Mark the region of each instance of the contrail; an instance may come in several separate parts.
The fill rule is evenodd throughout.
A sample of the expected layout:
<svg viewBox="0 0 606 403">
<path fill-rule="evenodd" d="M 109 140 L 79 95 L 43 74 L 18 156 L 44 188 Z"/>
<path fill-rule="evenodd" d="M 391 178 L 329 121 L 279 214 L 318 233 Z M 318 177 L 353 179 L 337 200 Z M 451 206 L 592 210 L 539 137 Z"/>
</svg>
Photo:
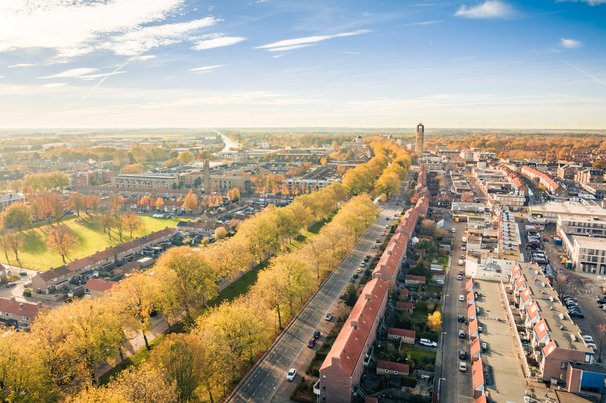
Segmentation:
<svg viewBox="0 0 606 403">
<path fill-rule="evenodd" d="M 604 86 L 606 86 L 606 81 L 602 80 L 595 76 L 576 66 L 565 61 L 561 59 L 559 61 L 564 64 L 578 71 L 584 75 L 590 78 L 596 82 Z"/>
<path fill-rule="evenodd" d="M 89 90 L 90 91 L 78 100 L 71 104 L 64 109 L 70 109 L 90 97 L 95 90 L 97 88 L 108 78 L 113 75 L 131 62 L 136 59 L 143 54 L 147 50 L 144 50 L 129 59 L 119 66 L 114 70 L 103 77 Z"/>
</svg>

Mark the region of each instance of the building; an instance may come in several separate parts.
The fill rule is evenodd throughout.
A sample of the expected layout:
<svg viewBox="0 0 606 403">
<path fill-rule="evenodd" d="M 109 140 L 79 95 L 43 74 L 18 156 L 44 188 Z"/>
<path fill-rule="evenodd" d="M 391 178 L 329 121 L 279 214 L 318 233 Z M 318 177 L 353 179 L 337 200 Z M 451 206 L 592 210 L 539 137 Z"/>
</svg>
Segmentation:
<svg viewBox="0 0 606 403">
<path fill-rule="evenodd" d="M 594 169 L 586 169 L 584 170 L 579 170 L 574 177 L 575 181 L 580 184 L 599 183 L 604 183 L 604 173 L 602 170 Z"/>
<path fill-rule="evenodd" d="M 558 202 L 552 201 L 547 203 L 539 205 L 533 205 L 529 206 L 528 218 L 530 222 L 539 223 L 547 223 L 556 224 L 559 215 L 570 215 L 588 217 L 598 217 L 601 219 L 606 219 L 606 210 L 600 206 L 582 202 L 569 201 L 563 202 Z"/>
<path fill-rule="evenodd" d="M 179 178 L 177 174 L 167 173 L 144 173 L 142 174 L 121 174 L 116 177 L 114 186 L 119 189 L 150 190 L 150 191 L 159 190 L 174 189 L 179 186 Z"/>
<path fill-rule="evenodd" d="M 15 297 L 11 297 L 10 299 L 6 298 L 0 298 L 0 321 L 10 325 L 18 324 L 20 326 L 29 326 L 34 320 L 38 314 L 41 308 L 41 304 L 34 304 L 20 301 L 16 301 Z"/>
<path fill-rule="evenodd" d="M 578 215 L 562 214 L 558 216 L 556 224 L 557 232 L 559 234 L 565 233 L 569 235 L 600 237 L 606 237 L 606 217 L 594 216 L 586 216 Z"/>
<path fill-rule="evenodd" d="M 363 370 L 370 359 L 369 352 L 377 336 L 377 332 L 383 319 L 389 291 L 389 284 L 379 278 L 374 278 L 367 283 L 322 365 L 320 369 L 319 385 L 321 402 L 333 403 L 350 402 L 353 392 L 360 381 Z"/>
<path fill-rule="evenodd" d="M 566 390 L 569 392 L 583 394 L 589 394 L 594 395 L 599 398 L 606 392 L 606 368 L 596 364 L 588 364 L 573 362 L 569 362 L 568 369 L 566 375 Z"/>
<path fill-rule="evenodd" d="M 387 340 L 395 341 L 407 344 L 414 344 L 416 339 L 416 332 L 413 330 L 396 328 L 390 327 L 387 331 Z"/>
<path fill-rule="evenodd" d="M 6 194 L 0 194 L 0 211 L 2 211 L 9 207 L 11 204 L 24 201 L 24 197 L 22 194 L 18 193 L 10 193 Z"/>
<path fill-rule="evenodd" d="M 409 375 L 409 365 L 394 362 L 379 360 L 377 362 L 377 366 L 376 371 L 377 375 L 386 375 L 405 376 Z"/>
<path fill-rule="evenodd" d="M 560 301 L 557 292 L 552 288 L 548 279 L 538 265 L 520 263 L 513 268 L 509 284 L 512 292 L 513 304 L 517 309 L 523 322 L 523 327 L 530 342 L 531 349 L 529 355 L 539 364 L 540 376 L 544 381 L 560 384 L 566 384 L 567 372 L 570 362 L 590 364 L 594 363 L 594 352 L 582 339 L 580 330 L 568 315 L 567 310 Z"/>
<path fill-rule="evenodd" d="M 416 150 L 418 156 L 421 157 L 423 153 L 424 149 L 424 126 L 421 122 L 417 125 L 416 132 L 416 145 L 415 152 Z"/>
<path fill-rule="evenodd" d="M 606 238 L 597 238 L 586 236 L 570 235 L 565 232 L 560 232 L 563 245 L 576 270 L 587 274 L 606 275 Z"/>
<path fill-rule="evenodd" d="M 563 187 L 547 174 L 529 166 L 523 166 L 520 170 L 521 173 L 527 177 L 532 180 L 536 180 L 554 196 L 562 197 L 567 195 L 567 190 Z"/>
<path fill-rule="evenodd" d="M 566 180 L 574 180 L 577 173 L 582 167 L 581 165 L 567 164 L 560 166 L 557 169 L 557 176 L 559 179 Z"/>
<path fill-rule="evenodd" d="M 218 175 L 210 174 L 210 192 L 214 192 L 225 193 L 230 190 L 234 188 L 238 188 L 241 194 L 250 194 L 253 190 L 251 181 L 246 177 L 242 175 L 232 174 L 216 174 Z M 206 189 L 205 190 L 206 193 L 210 193 Z"/>
<path fill-rule="evenodd" d="M 87 296 L 91 298 L 93 297 L 97 297 L 102 295 L 113 287 L 116 283 L 112 281 L 96 278 L 90 278 L 86 283 L 84 287 L 84 291 Z M 137 263 L 136 261 L 131 263 Z"/>
</svg>

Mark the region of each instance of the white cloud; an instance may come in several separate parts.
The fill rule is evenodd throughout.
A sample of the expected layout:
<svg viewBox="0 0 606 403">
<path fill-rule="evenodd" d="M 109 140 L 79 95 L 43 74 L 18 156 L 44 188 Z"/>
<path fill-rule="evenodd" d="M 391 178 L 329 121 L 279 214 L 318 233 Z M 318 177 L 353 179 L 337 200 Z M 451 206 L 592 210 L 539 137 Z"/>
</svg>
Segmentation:
<svg viewBox="0 0 606 403">
<path fill-rule="evenodd" d="M 220 34 L 212 34 L 204 37 L 200 40 L 197 41 L 193 47 L 193 49 L 198 50 L 205 50 L 222 47 L 229 46 L 239 43 L 247 39 L 245 37 L 231 36 L 224 36 Z"/>
<path fill-rule="evenodd" d="M 62 61 L 100 49 L 107 49 L 121 55 L 134 55 L 143 50 L 191 39 L 190 34 L 197 30 L 213 25 L 217 20 L 211 17 L 181 23 L 154 25 L 177 13 L 186 0 L 13 0 L 0 2 L 0 53 L 24 49 L 49 49 L 54 51 L 58 60 Z"/>
<path fill-rule="evenodd" d="M 560 41 L 560 45 L 565 48 L 570 49 L 574 49 L 578 48 L 582 46 L 581 42 L 577 40 L 569 38 L 562 38 Z"/>
<path fill-rule="evenodd" d="M 487 0 L 482 3 L 475 6 L 469 6 L 464 5 L 460 6 L 455 15 L 463 18 L 480 19 L 506 18 L 513 15 L 514 11 L 512 7 L 506 3 L 500 0 Z"/>
<path fill-rule="evenodd" d="M 93 80 L 101 78 L 104 78 L 120 74 L 127 72 L 123 70 L 121 71 L 115 71 L 107 73 L 100 73 L 98 74 L 84 75 L 79 76 L 77 77 L 83 80 Z"/>
<path fill-rule="evenodd" d="M 65 78 L 80 78 L 83 76 L 89 75 L 97 71 L 97 68 L 73 68 L 75 69 L 70 69 L 62 72 L 51 75 L 38 77 L 38 79 L 44 79 Z"/>
<path fill-rule="evenodd" d="M 606 0 L 557 0 L 558 3 L 565 2 L 571 2 L 578 3 L 576 2 L 585 3 L 591 6 L 595 6 L 602 5 L 606 4 Z"/>
<path fill-rule="evenodd" d="M 144 55 L 137 57 L 136 60 L 142 61 L 146 61 L 154 59 L 158 56 L 155 55 Z"/>
<path fill-rule="evenodd" d="M 67 85 L 67 83 L 59 82 L 55 82 L 57 83 L 52 83 L 44 84 L 43 87 L 49 88 L 53 88 L 62 87 Z"/>
<path fill-rule="evenodd" d="M 37 66 L 37 63 L 34 64 L 30 63 L 21 63 L 19 64 L 15 64 L 7 66 L 7 68 L 11 69 L 16 68 L 21 68 Z"/>
<path fill-rule="evenodd" d="M 6 78 L 5 77 L 5 76 L 0 75 L 0 79 Z"/>
<path fill-rule="evenodd" d="M 140 53 L 157 47 L 175 44 L 183 41 L 192 39 L 191 34 L 200 29 L 209 27 L 216 24 L 217 20 L 212 17 L 204 18 L 187 22 L 149 26 L 133 31 L 118 35 L 107 41 L 99 45 L 100 48 L 110 50 L 115 54 L 127 56 L 134 56 Z"/>
<path fill-rule="evenodd" d="M 223 67 L 225 65 L 220 64 L 218 65 L 213 65 L 205 66 L 189 69 L 189 71 L 197 73 L 208 73 L 216 69 Z"/>
<path fill-rule="evenodd" d="M 369 30 L 355 30 L 357 31 L 346 32 L 329 35 L 320 35 L 305 37 L 283 40 L 260 46 L 256 47 L 256 49 L 264 49 L 271 52 L 292 50 L 315 45 L 316 43 L 337 38 L 354 36 L 370 32 Z"/>
</svg>

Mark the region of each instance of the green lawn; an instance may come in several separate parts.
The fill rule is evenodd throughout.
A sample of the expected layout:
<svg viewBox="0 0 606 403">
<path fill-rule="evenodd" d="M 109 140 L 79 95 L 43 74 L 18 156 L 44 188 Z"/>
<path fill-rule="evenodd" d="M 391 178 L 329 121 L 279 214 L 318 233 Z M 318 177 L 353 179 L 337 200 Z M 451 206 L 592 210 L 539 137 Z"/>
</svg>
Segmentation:
<svg viewBox="0 0 606 403">
<path fill-rule="evenodd" d="M 110 246 L 115 246 L 120 243 L 116 232 L 112 230 L 112 241 L 103 231 L 101 226 L 94 217 L 90 218 L 83 215 L 83 219 L 71 218 L 63 222 L 72 232 L 79 242 L 79 247 L 70 255 L 70 260 L 81 258 L 102 250 Z M 47 249 L 45 242 L 48 225 L 44 225 L 23 232 L 25 244 L 23 250 L 20 254 L 20 262 L 22 267 L 44 271 L 62 264 L 62 259 L 58 254 Z M 158 219 L 146 216 L 142 216 L 145 226 L 144 230 L 133 233 L 133 237 L 140 237 L 167 227 L 174 227 L 180 219 Z M 4 253 L 0 253 L 0 263 L 17 264 L 12 253 L 9 253 L 10 262 L 6 261 Z M 124 242 L 132 240 L 126 230 L 122 237 Z"/>
</svg>

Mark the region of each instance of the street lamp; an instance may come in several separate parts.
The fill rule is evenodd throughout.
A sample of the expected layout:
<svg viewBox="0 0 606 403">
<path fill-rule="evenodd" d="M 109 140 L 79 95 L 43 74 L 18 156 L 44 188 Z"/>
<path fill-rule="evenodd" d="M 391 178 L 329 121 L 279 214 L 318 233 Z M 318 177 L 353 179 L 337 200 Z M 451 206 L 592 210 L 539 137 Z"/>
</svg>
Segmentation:
<svg viewBox="0 0 606 403">
<path fill-rule="evenodd" d="M 440 377 L 438 380 L 437 395 L 438 403 L 441 399 L 441 382 L 442 380 L 446 380 L 446 378 Z"/>
</svg>

